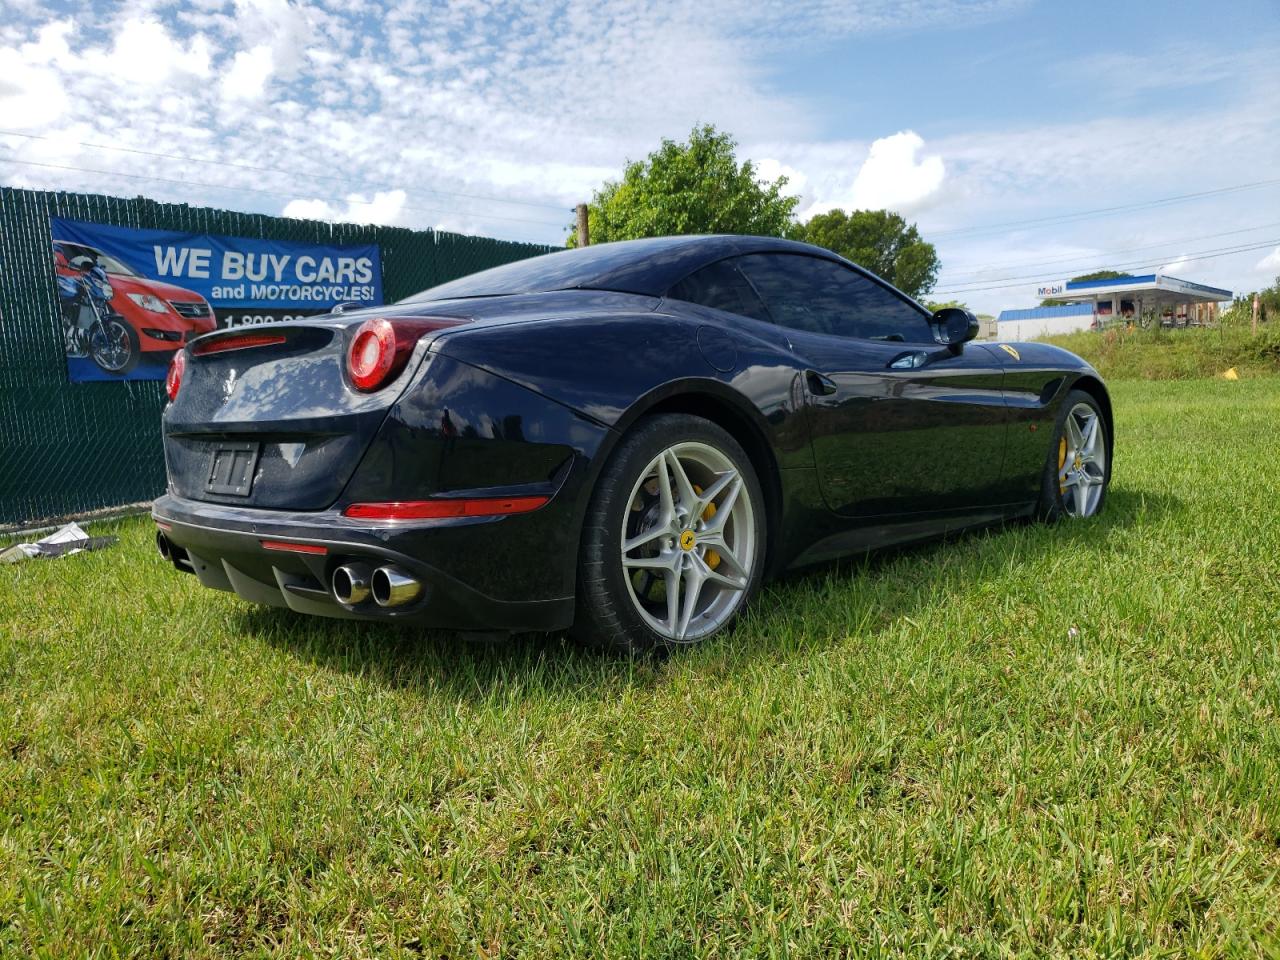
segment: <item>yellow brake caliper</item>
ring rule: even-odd
[[[1067,449],[1067,444],[1065,436],[1060,439],[1058,463],[1060,494],[1065,494],[1066,486],[1063,481],[1062,472],[1065,466]]]
[[[721,556],[714,550],[710,549],[706,549],[703,558],[710,569],[716,569],[721,562]],[[709,503],[702,515],[703,522],[710,521],[716,512],[716,507],[714,503]],[[700,495],[703,492],[700,486],[694,485],[695,492]]]

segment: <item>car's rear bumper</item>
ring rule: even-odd
[[[495,537],[520,537],[519,526],[534,516],[373,524],[347,518],[337,511],[295,512],[241,508],[180,498],[166,494],[153,503],[152,515],[172,547],[173,566],[196,576],[204,586],[233,592],[247,600],[316,615],[347,619],[396,622],[467,631],[548,631],[566,628],[573,622],[574,597],[568,596],[532,599],[498,599],[457,573],[475,568],[475,551],[485,552]],[[402,607],[380,607],[371,599],[351,607],[336,600],[330,588],[333,569],[354,561],[374,567],[390,564],[402,569],[424,586],[420,597]],[[505,571],[510,583],[519,583],[520,571]],[[310,547],[315,552],[293,552],[288,545]],[[471,557],[459,558],[460,537]]]

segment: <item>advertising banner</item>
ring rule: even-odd
[[[188,340],[213,329],[291,319],[330,311],[335,305],[372,306],[383,303],[380,253],[377,245],[325,245],[117,227],[52,216],[50,223],[69,379],[73,382],[128,379],[163,379],[173,352]]]

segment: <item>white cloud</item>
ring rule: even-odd
[[[946,176],[946,165],[939,154],[922,155],[925,142],[915,131],[906,130],[875,140],[871,145],[850,186],[816,197],[802,215],[806,218],[835,208],[854,209],[888,209],[905,215],[921,210],[937,198]]]
[[[133,85],[144,88],[162,88],[184,78],[203,78],[209,76],[211,55],[208,43],[202,35],[195,35],[185,45],[173,37],[168,28],[158,20],[149,16],[124,19],[115,33],[109,50],[93,49],[78,61],[73,60],[64,66],[71,71],[89,73],[105,83]]]
[[[1157,272],[1166,275],[1178,275],[1188,267],[1191,262],[1187,254],[1182,254],[1161,266]]]
[[[274,68],[285,77],[292,77],[304,62],[314,35],[307,6],[283,0],[235,0],[235,27],[239,36],[246,45],[258,46],[267,43],[271,51]]]
[[[261,99],[265,92],[266,84],[274,69],[274,61],[271,45],[260,45],[248,50],[243,50],[236,53],[231,65],[221,81],[221,93],[224,100],[233,101],[255,101]]]
[[[808,180],[804,173],[793,167],[767,157],[756,162],[757,178],[769,182],[773,182],[784,176],[788,179],[782,190],[783,194],[789,196],[803,196]]]
[[[286,204],[281,215],[285,217],[366,224],[396,225],[401,223],[407,196],[403,189],[375,192],[371,198],[361,194],[349,194],[344,207],[336,206],[328,201],[320,199],[295,199]]]
[[[341,220],[341,215],[329,202],[318,199],[295,199],[288,202],[281,212],[281,216],[288,218],[333,221]]]
[[[1280,273],[1280,247],[1277,248],[1258,262],[1254,267],[1255,271],[1264,272],[1272,274]]]
[[[6,126],[22,130],[44,127],[61,119],[67,108],[68,100],[60,77],[52,70],[34,66],[26,61],[18,51],[0,48],[0,116]]]
[[[854,182],[851,201],[855,209],[889,209],[905,213],[918,209],[941,188],[945,175],[945,168],[942,158],[936,155],[918,157],[924,146],[924,139],[912,131],[904,131],[875,141]]]
[[[50,64],[69,55],[68,36],[75,27],[71,20],[60,20],[47,23],[40,27],[33,42],[23,45],[22,54],[29,62],[37,64]]]
[[[41,26],[34,41],[15,47],[0,47],[0,113],[5,125],[22,130],[46,126],[61,119],[68,107],[68,99],[61,76],[50,65],[67,54],[66,36],[72,29],[71,21],[55,21]]]

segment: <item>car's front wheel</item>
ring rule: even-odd
[[[667,414],[642,420],[619,444],[596,485],[586,517],[579,569],[575,634],[595,645],[635,654],[701,641],[727,629],[759,587],[765,554],[765,507],[759,481],[744,450],[728,432],[708,420],[682,414]]]
[[[1110,478],[1107,425],[1100,406],[1093,396],[1081,390],[1071,390],[1057,421],[1053,444],[1045,466],[1039,512],[1042,519],[1053,521],[1065,516],[1078,518],[1094,516],[1103,510]]]

